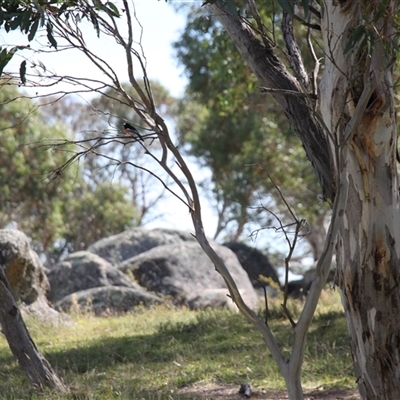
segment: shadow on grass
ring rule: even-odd
[[[238,354],[247,349],[251,349],[255,344],[256,339],[252,336],[245,341],[243,335],[247,335],[252,328],[245,322],[241,316],[227,313],[223,315],[215,316],[200,315],[195,323],[169,323],[160,325],[156,333],[149,335],[132,335],[116,338],[112,337],[86,342],[85,347],[80,347],[58,352],[50,352],[46,354],[53,363],[64,369],[74,368],[76,372],[83,373],[92,368],[106,368],[117,363],[128,363],[139,366],[150,363],[170,363],[176,361],[180,357],[185,357],[187,362],[202,360],[212,357],[220,357],[224,358],[231,355],[233,350]]]
[[[83,338],[83,344],[59,350],[48,350],[43,353],[47,359],[69,386],[79,388],[78,392],[62,398],[88,398],[90,392],[95,398],[164,399],[194,399],[193,395],[176,395],[176,389],[203,380],[211,380],[240,385],[242,381],[248,380],[253,368],[262,379],[270,368],[263,360],[269,356],[260,336],[241,316],[227,311],[220,310],[198,313],[196,321],[188,323],[166,323],[159,325],[155,334],[145,335],[128,335],[120,337],[109,337],[98,339]],[[6,356],[0,353],[0,372],[1,386],[8,398],[12,398],[16,387],[27,386],[24,376],[10,356]],[[280,376],[275,368],[275,375]],[[86,395],[86,385],[89,389]]]
[[[220,310],[198,313],[196,321],[188,323],[171,323],[161,324],[153,335],[130,335],[97,339],[85,338],[83,345],[59,350],[47,350],[44,355],[72,389],[72,394],[62,397],[47,397],[53,399],[122,399],[200,399],[200,397],[176,395],[176,389],[202,381],[211,381],[238,385],[244,381],[250,381],[259,385],[263,385],[267,376],[269,385],[282,388],[284,384],[260,334],[239,315]],[[351,365],[348,349],[344,351],[345,347],[343,340],[348,340],[342,314],[336,313],[326,317],[321,315],[316,318],[310,333],[305,365],[306,373],[311,375],[316,371],[322,374],[333,358],[337,359],[335,368],[330,365],[330,372],[335,379],[349,371],[344,371],[343,364]],[[7,397],[0,398],[47,398],[45,397],[31,397],[32,393],[25,392],[25,397],[17,389],[27,385],[24,376],[12,358],[0,353],[0,380],[3,393],[7,393]],[[280,321],[275,322],[271,321],[281,347],[290,349],[291,329]]]

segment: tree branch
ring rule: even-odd
[[[284,39],[289,56],[289,60],[293,69],[304,88],[307,89],[309,88],[309,79],[302,58],[299,46],[298,46],[293,33],[293,15],[283,12],[281,25],[283,37]]]
[[[219,19],[245,60],[247,60],[250,67],[259,80],[262,86],[274,89],[282,89],[302,93],[302,88],[294,77],[290,75],[286,68],[274,53],[274,49],[259,40],[249,27],[236,16],[232,15],[222,1],[218,1],[208,6],[215,16]],[[324,198],[333,199],[334,193],[333,189],[334,185],[331,170],[330,155],[324,130],[314,115],[312,100],[299,96],[286,96],[280,93],[274,93],[274,97],[282,107],[299,137],[320,183]]]
[[[286,95],[293,96],[304,97],[308,97],[312,99],[318,99],[318,97],[316,94],[299,92],[291,90],[279,89],[263,87],[259,87],[259,91],[266,93],[273,93]]]

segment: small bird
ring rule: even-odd
[[[131,136],[133,137],[137,137],[141,140],[143,141],[144,140],[140,133],[139,132],[135,127],[128,123],[124,123],[124,130],[126,134]]]

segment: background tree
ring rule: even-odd
[[[8,206],[3,207],[3,216],[2,227],[13,221],[33,239],[33,248],[45,255],[49,266],[57,261],[63,254],[84,248],[100,238],[151,221],[159,216],[150,212],[163,195],[163,190],[154,191],[154,178],[143,172],[124,164],[117,171],[114,165],[109,165],[96,157],[86,157],[79,171],[68,171],[69,177],[62,177],[66,187],[59,187],[54,183],[54,192],[42,188],[47,179],[46,174],[56,166],[42,163],[43,168],[35,169],[37,173],[35,180],[29,175],[34,166],[28,163],[41,157],[32,158],[29,156],[25,158],[21,180],[12,182],[13,192],[6,191]],[[41,100],[41,112],[37,112],[37,117],[50,126],[48,133],[58,127],[51,137],[84,138],[99,132],[122,132],[123,120],[135,121],[133,113],[115,109],[119,103],[113,100],[112,89],[101,99],[95,97],[89,105],[58,94],[57,98]],[[51,48],[57,49],[57,41],[53,31],[53,21],[48,15],[68,16],[79,2],[38,1],[36,2],[11,2],[2,8],[0,15],[0,25],[7,31],[19,29],[25,34],[30,42],[45,28],[45,34]],[[155,96],[166,115],[173,116],[173,100],[161,85],[153,84]],[[30,47],[25,45],[0,48],[0,76],[15,53]],[[9,157],[13,157],[16,148],[25,144],[47,139],[46,135],[38,129],[34,138],[29,132],[25,137],[20,136],[15,142],[15,148],[10,148]],[[118,11],[112,1],[91,6],[98,12],[118,17]],[[97,19],[90,14],[89,4],[80,15],[83,20],[90,21],[95,30],[99,29]],[[129,157],[143,155],[140,151],[133,155],[128,147],[117,147],[120,159],[125,160]],[[27,60],[23,60],[19,70],[19,82],[25,85],[27,77]],[[111,218],[106,208],[106,204],[113,204],[115,210],[119,211],[118,218]],[[112,190],[107,191],[104,186],[104,179],[109,179],[112,175]],[[39,217],[28,218],[24,211],[37,210]],[[46,68],[39,60],[37,67],[46,75]],[[37,196],[45,197],[38,203],[36,197],[31,195],[35,189]],[[35,154],[36,144],[25,147]],[[102,205],[98,194],[107,195]],[[68,158],[64,157],[56,157],[61,164]],[[30,102],[29,110],[37,109],[36,105]],[[101,117],[96,106],[100,105],[103,111]],[[94,213],[95,199],[99,208]],[[3,179],[8,180],[11,176],[3,174]],[[4,167],[11,164],[5,160]],[[77,220],[72,220],[70,216],[76,216]],[[5,105],[12,99],[6,98]],[[13,163],[18,163],[20,159],[15,159]],[[29,106],[21,103],[22,108]],[[50,150],[42,154],[51,154]],[[23,188],[29,189],[23,194]],[[83,225],[83,221],[92,223]],[[32,187],[27,187],[27,180]],[[22,202],[15,199],[24,199]]]
[[[45,248],[57,238],[57,229],[59,229],[62,218],[59,199],[63,192],[70,190],[69,183],[76,174],[76,165],[61,179],[50,175],[50,172],[56,168],[60,159],[67,159],[67,154],[56,154],[41,147],[44,141],[50,138],[61,138],[68,134],[66,127],[58,122],[48,124],[37,110],[37,105],[30,100],[22,96],[15,87],[5,85],[6,81],[4,79],[0,91],[0,134],[3,145],[0,151],[0,177],[2,188],[1,194],[0,221],[3,228],[13,222],[21,229],[27,232],[37,244]],[[18,102],[12,101],[18,98]]]
[[[7,80],[3,78],[3,85],[0,90],[0,135],[3,145],[0,151],[0,179],[3,189],[0,195],[0,226],[3,228],[13,223],[33,240],[33,248],[40,253],[46,255],[48,266],[57,261],[62,254],[83,249],[103,237],[120,232],[139,223],[137,211],[129,196],[127,187],[110,182],[104,183],[100,178],[98,183],[90,182],[83,166],[75,165],[61,175],[51,174],[60,164],[67,161],[70,156],[66,148],[61,152],[48,148],[48,140],[71,138],[75,137],[66,122],[43,112],[36,103],[26,97],[13,86],[6,85]]]
[[[125,135],[123,126],[126,121],[137,126],[142,131],[140,120],[134,112],[121,103],[121,97],[115,89],[108,88],[102,95],[94,97],[86,103],[69,96],[64,96],[60,98],[44,99],[40,100],[41,110],[49,121],[55,120],[64,121],[77,139],[86,139],[101,133],[105,135],[112,134]],[[80,162],[85,178],[94,185],[107,181],[118,182],[124,187],[128,196],[135,205],[136,211],[135,225],[143,225],[157,218],[159,216],[154,213],[155,205],[163,198],[164,190],[156,190],[155,178],[142,171],[123,163],[117,169],[114,164],[95,156],[88,156]],[[172,121],[176,118],[176,101],[160,83],[152,81],[152,89],[155,100],[165,116]],[[110,153],[123,162],[133,158],[141,162],[145,156],[141,148],[135,148],[110,143]],[[132,88],[124,82],[121,87],[128,93],[132,94]]]
[[[179,128],[184,141],[189,144],[188,152],[200,158],[203,165],[212,168],[212,186],[208,183],[203,187],[211,187],[218,212],[218,223],[214,239],[224,231],[225,240],[238,240],[247,224],[252,223],[257,226],[269,226],[271,217],[264,208],[272,209],[285,223],[292,219],[275,185],[279,186],[288,202],[295,207],[297,213],[308,219],[307,236],[315,261],[319,258],[323,249],[328,208],[322,201],[318,183],[303,150],[290,125],[277,104],[257,89],[258,81],[225,33],[221,24],[204,9],[191,6],[184,8],[188,17],[185,29],[175,46],[179,61],[184,65],[189,81],[187,92],[181,103],[180,121]],[[272,12],[272,4],[268,3],[263,10],[265,16]],[[280,22],[277,15],[275,23]]]

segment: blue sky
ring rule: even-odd
[[[176,13],[170,3],[154,0],[134,1],[137,18],[144,29],[141,31],[137,25],[134,31],[136,41],[141,41],[147,62],[147,70],[149,77],[162,83],[175,96],[182,95],[186,81],[183,75],[183,71],[174,58],[174,51],[171,44],[179,37],[179,32],[183,30],[185,23],[185,16],[181,13]],[[64,75],[102,78],[102,74],[82,55],[78,51],[70,51],[64,52],[58,52],[56,57],[52,54],[46,55],[42,53],[36,56],[32,51],[18,52],[6,70],[17,72],[23,57],[39,60],[45,64],[46,68],[56,71],[60,75]],[[123,54],[113,39],[102,34],[98,39],[91,25],[87,24],[84,34],[88,47],[101,56],[112,66],[122,81],[127,80],[127,76]],[[26,36],[21,35],[18,30],[7,34],[0,30],[0,42],[15,45],[25,45],[29,43]],[[37,35],[37,40],[31,43],[32,48],[38,47],[38,41],[46,44],[47,40],[44,35]],[[119,0],[114,3],[120,6]]]

